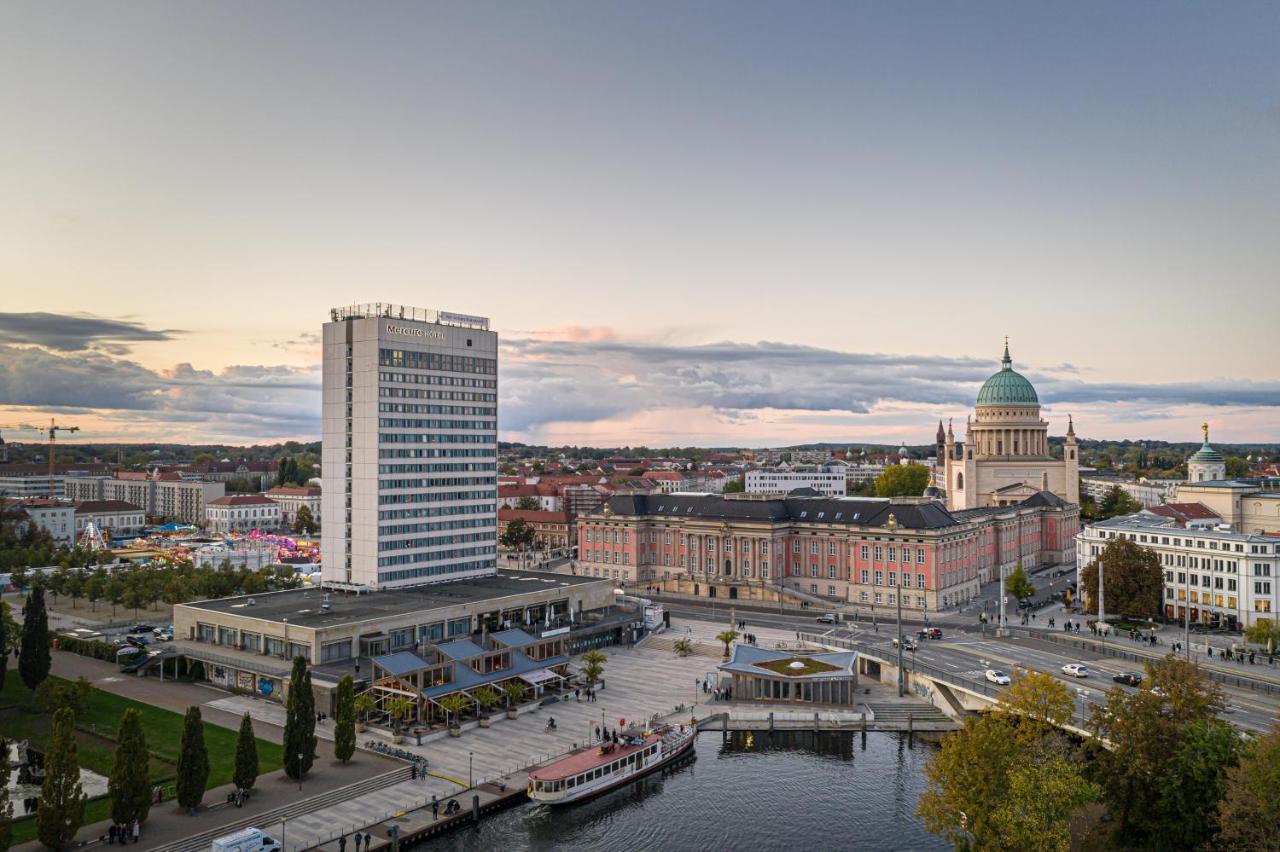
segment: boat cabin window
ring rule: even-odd
[[[575,777],[571,777],[568,780],[567,785],[570,789],[576,786],[577,779]]]

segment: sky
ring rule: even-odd
[[[1196,440],[1203,420],[1221,442],[1280,441],[1280,344],[1275,333],[1280,291],[1280,4],[1262,3],[372,3],[5,2],[0,19],[0,427],[60,420],[82,426],[76,440],[256,443],[319,437],[319,330],[331,307],[379,300],[490,317],[500,336],[500,437],[550,444],[776,446],[816,441],[929,443],[940,418],[962,424],[1009,335],[1015,366],[1035,382],[1053,435],[1063,433],[1070,413],[1081,437]]]

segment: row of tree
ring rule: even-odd
[[[110,603],[114,615],[117,607],[135,610],[155,606],[158,601],[175,604],[197,599],[219,598],[239,594],[255,594],[281,589],[296,588],[301,582],[289,566],[255,569],[233,567],[225,561],[219,566],[114,566],[110,572],[102,565],[92,569],[61,567],[51,572],[34,572],[22,569],[12,572],[13,582],[20,588],[28,586],[47,590],[57,604],[57,596],[69,597],[74,609],[80,600],[87,600],[95,612],[100,602]]]
[[[927,828],[962,848],[998,850],[1067,850],[1089,838],[1088,848],[1161,849],[1280,849],[1280,724],[1264,737],[1245,740],[1218,716],[1224,707],[1221,693],[1192,664],[1170,656],[1148,667],[1148,687],[1130,693],[1118,687],[1108,691],[1105,703],[1094,707],[1086,725],[1093,738],[1083,740],[1063,730],[1073,719],[1073,696],[1059,679],[1040,673],[1023,674],[1003,693],[995,711],[967,720],[962,730],[946,737],[926,769],[927,785],[917,809]]]

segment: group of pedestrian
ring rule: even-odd
[[[732,694],[731,689],[725,688],[715,688],[711,690],[712,699],[718,701],[732,701]]]
[[[1080,624],[1078,621],[1074,622],[1069,619],[1064,622],[1064,632],[1071,633],[1080,634]]]
[[[327,714],[320,712],[316,712],[316,723],[320,724],[328,718]]]
[[[584,699],[589,702],[595,702],[596,700],[595,690],[589,687],[587,688],[575,688],[575,700],[580,702]]]
[[[746,633],[742,635],[744,640],[747,644],[753,645],[757,645],[757,636],[752,633]]]
[[[131,824],[127,823],[118,823],[110,825],[106,837],[107,844],[113,844],[117,843],[124,844],[129,842],[131,837],[133,843],[137,843],[140,838],[140,821],[134,820]]]
[[[355,852],[360,852],[362,841],[364,850],[369,850],[372,838],[368,832],[363,834],[356,832],[353,836],[355,847]],[[339,837],[339,848],[340,852],[345,852],[348,840],[345,834]]]

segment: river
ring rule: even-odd
[[[718,850],[942,850],[950,847],[926,831],[913,812],[924,783],[924,767],[934,747],[918,740],[910,749],[905,735],[868,733],[865,751],[857,733],[759,732],[703,732],[695,745],[697,758],[581,805],[556,810],[530,802],[483,819],[480,825],[429,841],[423,848],[476,852],[515,850],[609,852],[645,850],[714,852]]]

